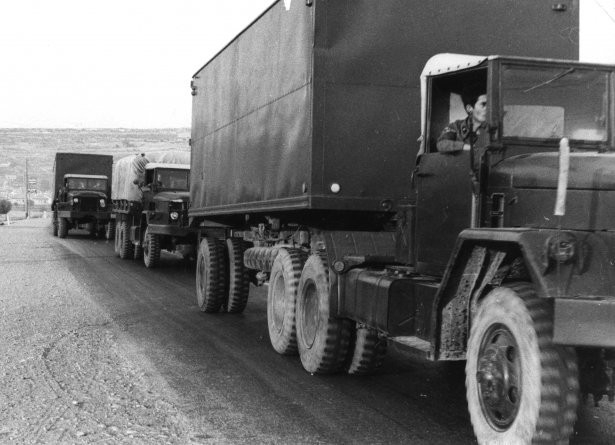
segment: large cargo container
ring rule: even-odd
[[[103,235],[110,218],[110,200],[113,157],[109,155],[104,155],[80,153],[68,153],[60,152],[56,154],[54,165],[54,199],[52,204],[53,218],[52,224],[54,236],[66,237],[70,228],[82,228],[88,230],[91,235]]]
[[[109,155],[104,155],[84,153],[78,153],[58,152],[55,157],[53,170],[54,172],[54,183],[53,188],[55,196],[63,185],[65,174],[102,175],[107,177],[109,181],[105,190],[109,197],[111,194],[111,184],[112,176],[113,156]]]
[[[615,247],[612,212],[615,135],[615,67],[580,63],[578,57],[578,2],[514,1],[307,0],[277,2],[193,76],[191,222],[199,234],[196,286],[197,303],[203,312],[241,312],[247,303],[249,277],[257,285],[268,281],[267,320],[271,344],[279,354],[297,354],[307,372],[365,374],[380,367],[388,342],[403,345],[431,360],[466,360],[466,393],[471,420],[479,443],[566,443],[572,433],[581,394],[615,401],[615,278],[611,253]],[[561,209],[567,193],[570,198],[567,212]]]
[[[447,0],[420,1],[398,0],[347,0],[306,2],[296,0],[289,3],[277,1],[193,76],[192,161],[191,216],[224,217],[234,213],[307,209],[355,211],[379,211],[391,209],[408,197],[411,172],[419,144],[421,97],[419,76],[427,60],[436,53],[500,54],[569,59],[578,59],[578,1],[566,2],[566,10],[554,9],[554,2],[545,0],[468,0],[453,5]]]

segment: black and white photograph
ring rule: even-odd
[[[612,445],[615,439],[615,0],[24,0],[0,2],[0,444],[323,445]]]

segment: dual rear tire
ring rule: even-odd
[[[247,304],[249,291],[249,273],[243,263],[243,253],[246,245],[240,239],[230,238],[224,241],[210,237],[206,237],[201,241],[197,255],[196,278],[197,303],[201,311],[209,313],[214,313],[222,311],[232,313],[242,313]]]
[[[122,259],[132,259],[134,255],[134,245],[130,239],[129,230],[129,226],[126,221],[122,221],[119,227],[119,239],[117,239],[117,245],[119,249],[119,257]]]
[[[331,295],[330,273],[326,257],[323,253],[313,254],[306,259],[307,255],[298,249],[280,248],[274,261],[270,275],[267,305],[268,325],[271,344],[276,352],[287,355],[298,353],[304,369],[313,374],[329,374],[344,370],[351,374],[370,374],[377,370],[382,364],[386,350],[386,339],[375,330],[356,324],[351,320],[335,317],[337,309]]]

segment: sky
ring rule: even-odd
[[[190,127],[191,111],[190,78],[198,69],[271,4],[272,0],[6,0],[0,3],[0,128],[167,128]],[[580,60],[615,64],[615,0],[579,0],[581,5]]]

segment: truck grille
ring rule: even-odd
[[[76,207],[76,210],[83,211],[97,211],[98,209],[98,204],[99,198],[93,197],[81,197],[83,198],[79,198],[79,202],[77,204],[74,208]]]

